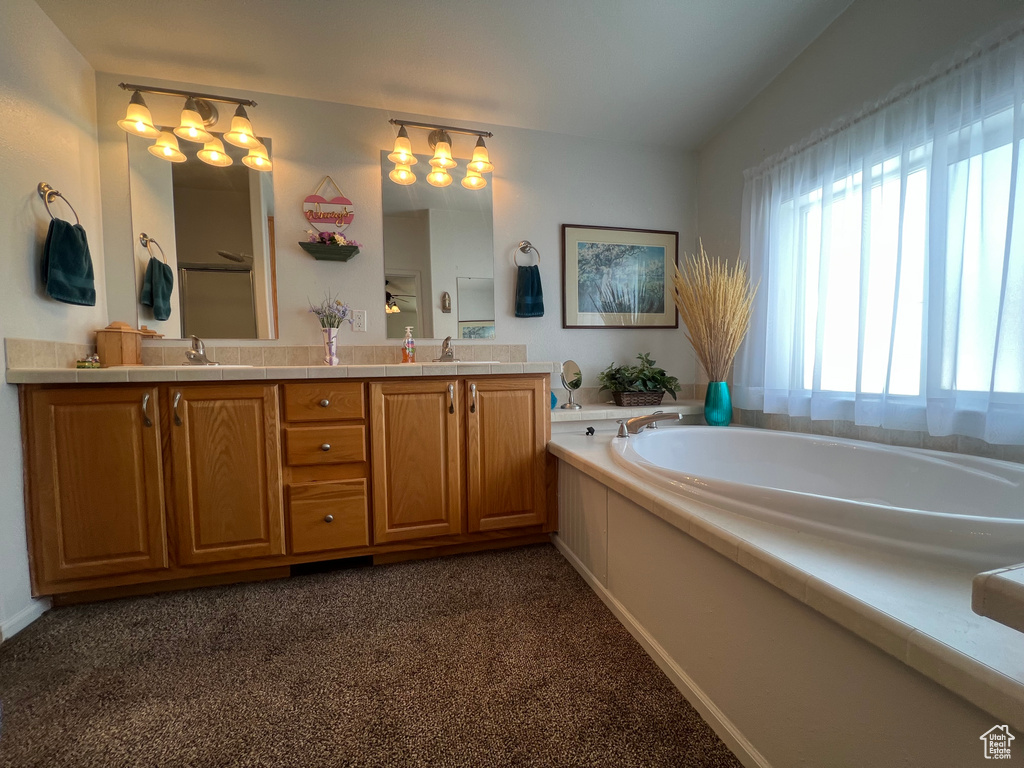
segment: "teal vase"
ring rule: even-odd
[[[728,426],[732,420],[732,404],[727,382],[710,382],[707,386],[704,409],[705,422],[711,426]]]

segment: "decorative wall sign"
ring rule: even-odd
[[[322,228],[342,233],[354,219],[354,206],[351,200],[344,195],[338,186],[330,176],[325,176],[313,193],[304,199],[303,208],[304,215],[312,227],[318,232],[323,231]],[[333,187],[333,196],[327,197],[332,191]]]

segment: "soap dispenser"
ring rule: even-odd
[[[405,327],[406,332],[403,344],[402,359],[402,363],[415,363],[415,342],[412,336],[412,327],[410,326]]]

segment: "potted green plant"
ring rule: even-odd
[[[680,384],[675,376],[669,376],[665,370],[656,366],[655,361],[651,360],[650,353],[641,353],[636,357],[640,361],[638,365],[623,365],[617,366],[613,363],[597,376],[601,385],[600,391],[611,390],[616,405],[625,406],[656,405],[661,403],[665,392],[669,392],[675,400]]]

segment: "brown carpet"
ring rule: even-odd
[[[555,549],[541,546],[122,600],[53,611],[0,648],[0,699],[3,705],[0,766],[83,767],[158,766],[290,766],[308,768],[353,766],[523,768],[535,766],[736,767],[740,764]]]

